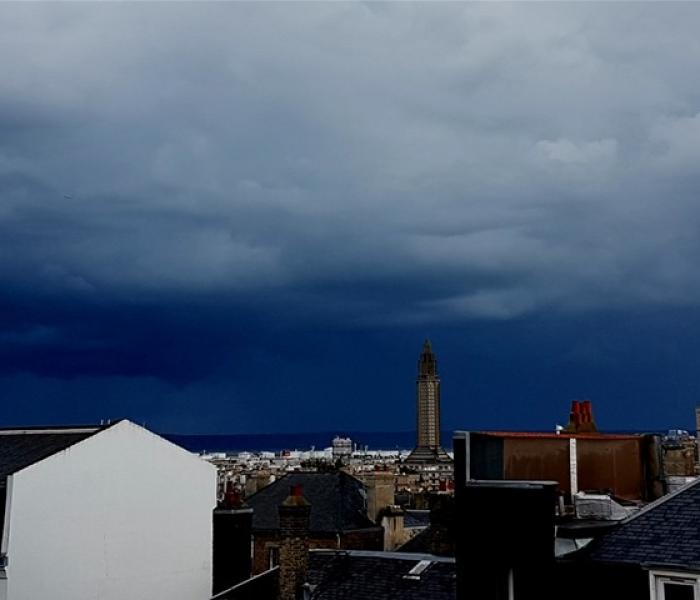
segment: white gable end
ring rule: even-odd
[[[179,447],[128,421],[122,421],[72,446],[12,475],[7,538],[7,600],[160,600],[192,600],[209,598],[211,590],[212,511],[216,502],[216,475],[214,467]]]

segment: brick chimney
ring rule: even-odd
[[[221,592],[250,577],[251,573],[251,554],[250,549],[252,530],[252,522],[253,510],[244,503],[241,492],[234,485],[229,479],[224,496],[213,513],[213,580],[212,587],[213,595]]]
[[[584,401],[572,400],[569,422],[563,430],[568,433],[590,433],[597,432],[597,428],[594,421],[592,411],[592,404],[590,400],[582,400]]]
[[[298,600],[302,595],[302,587],[305,582],[308,568],[308,556],[309,544],[308,539],[310,520],[310,504],[303,495],[302,485],[295,485],[290,487],[290,494],[279,507],[280,536],[279,573],[279,600]]]

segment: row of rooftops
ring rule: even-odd
[[[696,571],[700,571],[700,479],[696,479],[678,490],[660,498],[623,520],[614,528],[597,538],[586,548],[582,551],[580,557],[589,560],[606,562],[660,566]]]
[[[621,564],[670,569],[676,572],[700,572],[700,479],[652,503],[639,512],[600,532],[590,543],[585,545],[571,544],[563,560],[569,564],[584,565],[594,563],[609,565]],[[430,598],[435,600],[456,598],[456,580],[458,568],[456,559],[421,553],[332,550],[310,550],[305,589],[307,600],[338,600],[350,598],[396,599]],[[531,490],[554,486],[556,482],[516,481],[470,481],[468,487]],[[274,569],[260,577],[260,584],[277,586],[278,570]],[[232,589],[216,596],[216,600],[238,600],[244,597]],[[268,588],[269,595],[258,595],[258,599],[276,597]],[[250,579],[244,586],[249,593],[253,584]],[[494,523],[494,531],[498,531],[498,524]],[[478,545],[478,540],[471,540]]]

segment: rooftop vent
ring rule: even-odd
[[[431,565],[431,561],[427,560],[421,560],[414,565],[410,570],[409,573],[403,576],[404,579],[415,580],[419,580],[422,573]]]

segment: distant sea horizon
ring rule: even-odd
[[[258,452],[265,451],[278,452],[284,450],[321,450],[331,446],[334,436],[348,437],[360,448],[366,447],[371,450],[410,450],[415,446],[416,436],[415,431],[377,432],[334,432],[327,432],[245,434],[160,434],[165,438],[193,452],[202,453],[225,452],[232,453],[245,451]],[[443,430],[442,435],[443,445],[446,449],[451,450],[453,430]],[[604,433],[642,433],[638,431],[613,431]],[[643,433],[666,433],[666,430],[648,431]]]
[[[315,432],[293,433],[241,434],[217,434],[213,435],[201,434],[160,434],[167,439],[193,452],[217,452],[268,451],[324,449],[331,446],[334,436],[348,437],[360,448],[391,450],[409,450],[414,447],[416,434],[410,430],[399,432]],[[447,430],[443,434],[445,440],[451,440],[452,432]]]

